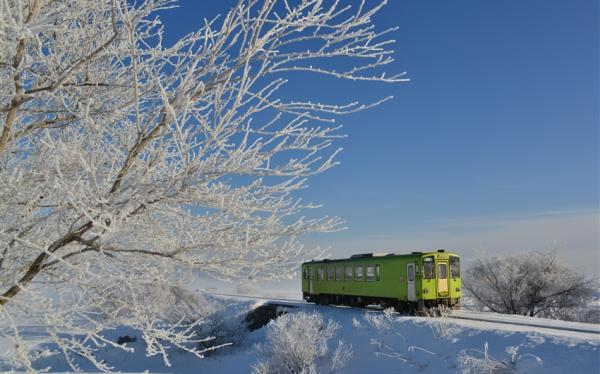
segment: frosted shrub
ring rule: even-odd
[[[285,314],[270,323],[267,327],[266,344],[258,346],[259,356],[263,357],[253,368],[253,374],[282,373],[304,373],[331,372],[344,368],[352,356],[352,348],[340,340],[336,349],[328,356],[328,342],[339,328],[339,324],[329,319],[326,323],[318,312],[311,313],[299,312],[292,314]]]
[[[484,345],[484,350],[482,351],[474,349],[465,349],[460,352],[458,359],[461,369],[461,373],[465,374],[498,373],[510,373],[517,372],[517,363],[524,358],[531,358],[538,362],[542,361],[539,357],[530,354],[518,355],[518,348],[514,347],[509,347],[507,351],[511,356],[510,360],[501,361],[489,354],[487,340]]]
[[[487,341],[484,345],[484,351],[476,350],[475,349],[463,350],[460,352],[458,360],[461,367],[461,372],[465,374],[476,373],[509,373],[513,371],[514,367],[509,363],[498,360],[488,353],[488,344]]]
[[[366,313],[364,317],[365,321],[376,329],[381,332],[388,332],[393,330],[393,324],[397,322],[397,317],[394,316],[394,312],[393,308],[387,308],[381,313]],[[359,324],[356,320],[354,325],[358,327]]]
[[[402,320],[398,317],[393,308],[387,308],[381,313],[371,312],[364,314],[364,320],[367,325],[363,325],[359,320],[354,319],[353,323],[356,328],[373,327],[378,334],[377,336],[370,339],[370,344],[376,346],[377,349],[375,353],[374,353],[376,357],[385,357],[397,359],[403,362],[407,362],[405,355],[399,352],[396,346],[390,344],[389,339],[394,340],[395,336],[399,336],[403,341],[407,341],[400,331]]]
[[[462,330],[452,322],[449,318],[453,309],[443,305],[437,307],[431,308],[424,312],[426,319],[426,323],[431,329],[434,336],[438,339],[446,339],[453,340]]]

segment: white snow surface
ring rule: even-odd
[[[468,365],[484,358],[486,345],[489,359],[508,367],[506,372],[529,373],[598,373],[600,369],[600,326],[534,318],[462,311],[454,312],[457,316],[483,319],[487,321],[446,318],[432,318],[386,314],[379,310],[357,309],[344,307],[320,306],[299,302],[276,301],[293,306],[291,313],[301,310],[321,313],[324,319],[333,319],[341,326],[329,343],[332,351],[340,340],[351,345],[354,352],[348,366],[339,371],[345,373],[391,372],[430,373],[481,372]],[[106,333],[114,339],[126,335],[136,337],[136,341],[127,345],[135,349],[132,354],[107,346],[96,354],[111,364],[115,371],[128,372],[179,373],[249,373],[257,362],[257,344],[264,343],[266,327],[248,333],[237,346],[224,348],[201,360],[183,351],[174,349],[170,353],[171,367],[166,367],[160,357],[146,357],[143,340],[136,335],[137,331],[122,327]],[[271,301],[229,296],[210,296],[226,306],[220,316],[225,326],[234,331],[242,330],[244,315],[252,308]],[[62,356],[58,355],[37,359],[35,369],[49,368],[51,372],[72,372]],[[7,364],[6,356],[10,342],[0,339],[0,372],[19,371]],[[24,326],[24,335],[43,344],[44,339],[34,326]],[[83,371],[96,372],[83,360],[78,363]],[[580,330],[598,331],[598,333],[565,330],[575,327]]]

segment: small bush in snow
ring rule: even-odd
[[[326,323],[318,312],[311,313],[299,312],[282,315],[268,325],[266,335],[266,344],[258,346],[259,355],[263,357],[253,368],[253,374],[260,374],[276,373],[280,374],[330,372],[343,369],[352,356],[352,348],[340,340],[337,347],[332,354],[328,355],[328,342],[339,328],[339,324],[329,319]]]
[[[374,354],[377,357],[386,357],[396,359],[405,363],[408,361],[403,353],[399,351],[397,346],[388,344],[388,339],[394,340],[395,336],[399,336],[404,342],[406,339],[400,331],[401,330],[402,320],[398,317],[393,308],[387,308],[382,313],[374,312],[369,312],[364,315],[364,322],[366,322],[365,326],[358,320],[354,319],[353,322],[354,327],[359,328],[370,327],[374,328],[378,335],[370,338],[370,344],[376,347]]]
[[[428,309],[425,313],[426,321],[432,331],[434,336],[438,339],[446,339],[453,340],[462,330],[449,318],[453,309],[446,306],[440,305],[440,306]]]
[[[458,359],[459,364],[461,368],[461,373],[466,374],[480,374],[484,373],[505,374],[517,372],[517,363],[525,358],[532,358],[538,363],[542,361],[539,357],[530,354],[518,355],[518,348],[514,347],[509,347],[507,351],[511,356],[510,360],[501,361],[489,354],[487,340],[484,345],[484,350],[482,351],[474,349],[465,349],[460,352]]]
[[[381,313],[366,313],[364,316],[365,321],[377,330],[381,332],[389,332],[394,330],[393,326],[398,320],[394,313],[394,308],[387,308]],[[359,323],[360,322],[356,321],[354,323],[357,328]]]
[[[500,361],[495,358],[488,353],[488,344],[487,341],[484,345],[484,351],[472,349],[464,350],[460,352],[458,359],[463,374],[480,373],[510,373],[514,371],[514,366],[512,363]]]

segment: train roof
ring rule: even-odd
[[[393,253],[373,253],[355,254],[348,258],[331,259],[313,260],[305,262],[303,264],[312,263],[321,263],[342,262],[362,260],[369,259],[385,259],[403,257],[414,256],[431,255],[435,255],[441,253],[445,253],[454,256],[460,257],[458,254],[441,249],[436,251],[426,252],[414,251],[410,253],[401,254]]]

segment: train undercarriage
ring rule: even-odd
[[[460,299],[442,298],[430,300],[406,301],[392,298],[365,296],[342,295],[332,294],[313,294],[303,293],[303,297],[305,301],[321,305],[341,305],[353,307],[365,307],[369,305],[378,305],[383,308],[393,308],[399,312],[405,312],[426,311],[433,308],[444,306],[453,309],[460,309]]]

